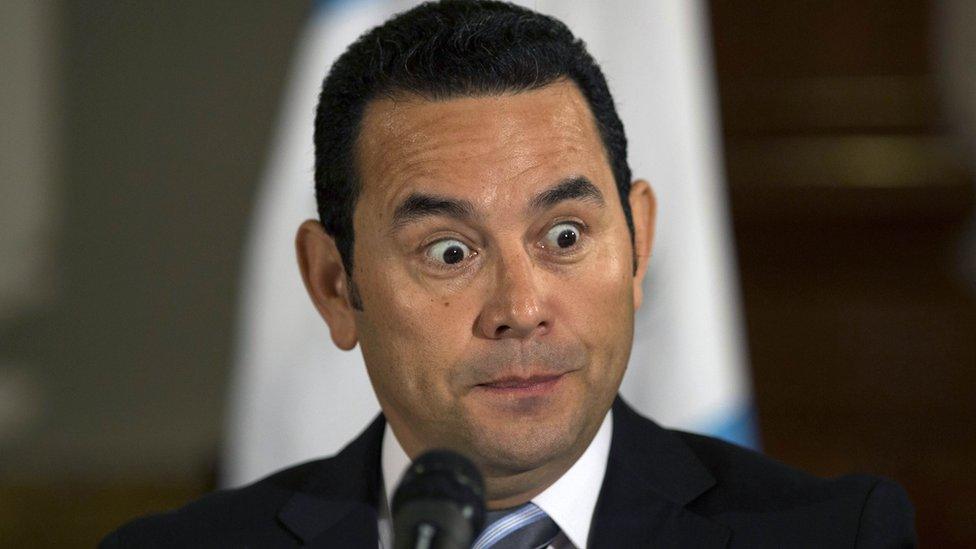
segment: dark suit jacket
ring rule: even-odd
[[[910,547],[915,545],[913,509],[904,491],[892,481],[858,474],[830,480],[820,479],[771,460],[754,452],[708,437],[664,429],[636,413],[618,398],[614,405],[612,442],[607,469],[591,527],[589,543],[590,548],[665,547]],[[313,547],[377,548],[377,512],[381,481],[380,455],[384,421],[381,415],[355,440],[334,457],[294,466],[244,488],[213,493],[180,509],[165,514],[138,519],[117,530],[103,541],[103,547],[289,547],[303,544]]]

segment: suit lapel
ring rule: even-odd
[[[714,485],[715,480],[690,449],[676,436],[637,414],[618,397],[613,406],[613,436],[607,470],[595,512],[588,547],[726,547],[731,533],[726,527],[690,511],[685,506]]]
[[[649,547],[725,547],[731,534],[726,527],[687,510],[685,506],[714,485],[715,480],[690,449],[676,436],[637,414],[618,397],[613,406],[613,438],[605,477],[590,530],[588,548]],[[374,547],[378,544],[377,529],[378,498],[381,482],[380,452],[385,423],[381,414],[361,435],[334,457],[324,461],[279,512],[278,518],[300,541],[311,546]]]
[[[385,423],[381,414],[364,432],[333,458],[325,460],[310,476],[301,489],[292,496],[278,514],[279,521],[305,544],[313,546],[320,545],[350,547],[377,547],[377,514],[381,477],[380,456],[382,439]]]

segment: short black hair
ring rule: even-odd
[[[585,47],[561,21],[509,3],[489,0],[446,0],[424,3],[395,16],[362,35],[337,59],[324,81],[315,118],[315,186],[318,211],[324,230],[334,238],[349,277],[353,276],[353,214],[359,193],[354,150],[366,104],[377,98],[406,92],[433,101],[466,96],[493,95],[538,89],[565,78],[578,86],[594,117],[614,177],[633,244],[634,228],[628,199],[631,182],[626,137],[602,72]]]

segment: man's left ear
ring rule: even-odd
[[[632,183],[629,196],[629,201],[634,227],[634,247],[637,257],[635,275],[633,281],[634,303],[635,310],[640,307],[643,299],[642,283],[646,273],[651,255],[656,217],[656,198],[651,187],[646,180],[637,180]]]

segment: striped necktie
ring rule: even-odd
[[[559,533],[560,529],[550,517],[540,508],[532,503],[527,503],[519,508],[487,512],[487,526],[473,544],[472,549],[534,549],[547,547]]]

